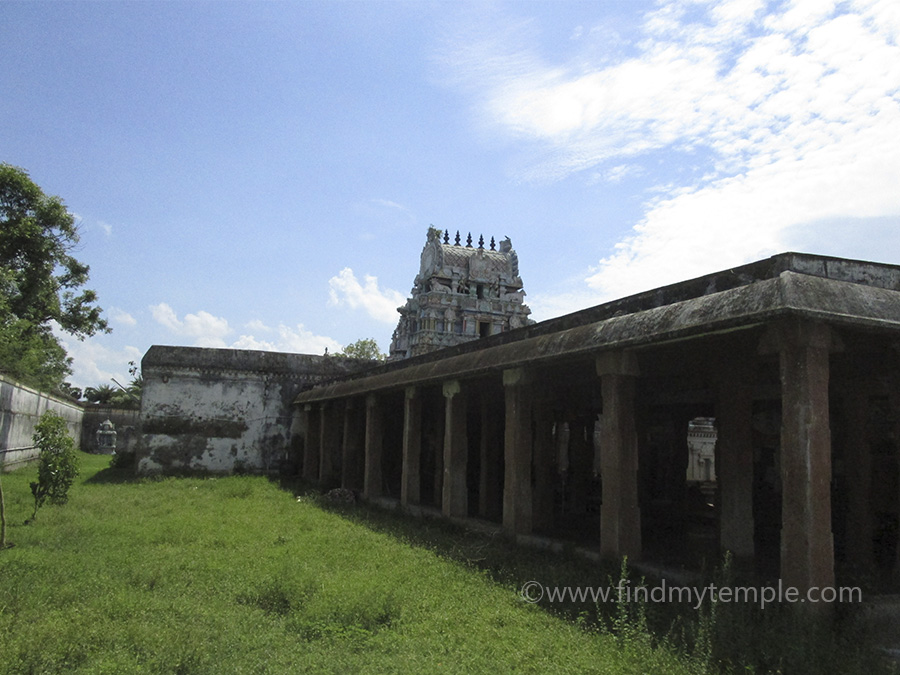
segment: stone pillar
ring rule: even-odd
[[[382,466],[383,444],[383,430],[382,411],[375,394],[369,394],[366,399],[365,457],[364,484],[364,496],[368,499],[382,496]]]
[[[873,518],[871,499],[872,461],[868,430],[869,403],[867,394],[860,381],[851,380],[846,382],[845,413],[847,427],[842,435],[844,442],[844,458],[848,480],[847,547],[849,559],[867,573],[874,569]]]
[[[318,481],[319,477],[320,429],[320,423],[318,411],[313,404],[305,404],[303,412],[304,419],[305,433],[303,467],[302,475],[304,479]]]
[[[613,557],[627,557],[632,560],[640,560],[642,545],[640,512],[638,494],[638,448],[635,415],[635,402],[636,382],[639,372],[636,356],[629,352],[602,353],[596,360],[597,373],[600,377],[603,411],[601,435],[601,461],[602,497],[600,542],[602,555]]]
[[[556,465],[556,452],[553,435],[553,418],[546,401],[533,401],[533,414],[535,421],[535,429],[533,443],[533,468],[534,472],[533,489],[532,526],[537,530],[546,530],[552,527],[554,520],[554,490],[558,475]]]
[[[430,411],[434,416],[433,420],[435,423],[434,427],[433,460],[434,469],[433,476],[432,490],[434,506],[442,508],[443,496],[444,443],[446,420],[446,401],[442,398],[438,400],[444,405],[439,405],[436,410]]]
[[[462,392],[460,382],[455,380],[443,383],[443,392],[445,399],[445,420],[443,466],[442,512],[445,516],[456,517],[466,517],[468,513],[467,476],[467,457],[468,453],[466,407],[465,396]]]
[[[502,471],[503,457],[502,453],[503,443],[501,436],[502,430],[499,415],[492,415],[493,409],[489,403],[490,395],[482,395],[481,408],[479,503],[478,512],[480,517],[491,520],[498,520],[502,517],[503,503],[501,488],[503,482]]]
[[[341,484],[344,489],[362,490],[364,485],[365,441],[365,414],[358,401],[348,398],[344,412],[342,459],[342,475]]]
[[[291,423],[289,431],[289,447],[287,459],[287,464],[281,471],[287,470],[292,476],[302,477],[302,470],[306,431],[305,428],[305,415],[303,407],[292,407]]]
[[[322,403],[320,407],[320,448],[319,471],[319,483],[328,486],[339,483],[339,470],[338,466],[341,449],[343,427],[340,412],[337,401],[328,401]]]
[[[593,450],[592,429],[584,417],[576,417],[569,420],[568,449],[569,468],[567,477],[569,497],[568,504],[570,513],[582,515],[587,513],[588,499],[593,467]]]
[[[717,388],[716,413],[717,438],[716,445],[716,472],[719,493],[720,547],[723,551],[730,551],[737,560],[752,560],[755,552],[754,547],[753,491],[754,479],[754,470],[752,440],[752,369],[746,366],[747,362],[735,363],[743,357],[736,353],[731,363],[721,363]]]
[[[415,387],[409,387],[405,389],[402,461],[401,492],[401,504],[420,504],[420,497],[422,434],[422,409],[421,392]]]
[[[897,368],[898,364],[895,351],[895,358],[889,363],[890,373],[888,380],[889,415],[893,418],[894,422],[892,426],[892,435],[894,439],[900,437],[900,417],[897,416],[900,411],[900,393],[897,392],[900,387],[900,377],[897,373]],[[900,578],[900,545],[896,545],[893,572],[893,578],[895,582]],[[895,460],[900,466],[900,448],[895,444],[894,450]],[[897,494],[897,499],[900,500],[900,494]]]
[[[779,345],[782,401],[781,444],[782,511],[781,551],[781,578],[786,587],[794,586],[803,592],[812,587],[829,587],[834,585],[834,560],[831,509],[831,441],[829,415],[829,356],[832,344],[831,331],[827,326],[798,319],[787,319],[776,325],[773,330]]]
[[[505,531],[511,534],[531,534],[532,527],[532,392],[528,375],[523,367],[503,371],[506,411],[505,415],[504,458],[505,466],[504,473],[503,526]]]

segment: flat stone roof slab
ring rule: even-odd
[[[316,387],[298,395],[296,403],[311,402],[475,376],[491,371],[578,357],[607,350],[634,348],[761,324],[781,316],[793,315],[835,324],[883,330],[900,330],[900,271],[899,267],[797,254],[783,254],[761,262],[649,292],[504,334],[505,340],[486,339],[385,366]]]

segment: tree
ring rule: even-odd
[[[114,387],[108,384],[100,385],[96,387],[87,387],[83,393],[84,399],[90,403],[128,409],[140,409],[143,381],[139,368],[134,361],[129,361],[129,374],[133,377],[128,385],[124,386],[113,377],[112,381],[116,386]]]
[[[352,358],[360,359],[384,361],[387,355],[381,352],[377,343],[373,338],[360,339],[355,342],[344,347],[342,351],[337,354],[339,356],[344,356]]]
[[[83,393],[81,389],[72,385],[68,382],[64,382],[57,387],[57,391],[62,395],[70,398],[75,401],[79,401],[82,397]]]
[[[58,197],[46,195],[22,169],[3,163],[0,167],[0,367],[17,379],[41,388],[56,389],[71,371],[65,351],[51,331],[53,324],[79,339],[109,330],[108,323],[102,318],[95,291],[83,288],[88,279],[89,267],[70,255],[79,241],[75,219]]]
[[[50,391],[56,390],[71,372],[70,360],[61,344],[49,330],[37,329],[26,320],[18,319],[4,310],[2,299],[0,301],[0,370],[14,379],[41,390]]]
[[[136,409],[140,407],[143,381],[141,377],[137,376],[129,383],[127,387],[124,387],[114,380],[118,387],[110,399],[109,404],[121,408],[127,408]]]
[[[87,387],[84,392],[85,401],[86,400],[91,403],[95,403],[103,405],[107,405],[112,402],[117,393],[116,389],[110,385],[105,384],[97,387]]]
[[[36,516],[38,508],[47,500],[52,504],[62,505],[68,501],[68,491],[78,474],[77,458],[74,441],[69,435],[64,418],[48,410],[41,417],[35,428],[32,441],[40,450],[38,473],[38,481],[30,484],[35,501],[32,521]]]

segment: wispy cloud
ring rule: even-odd
[[[330,291],[329,304],[335,306],[347,306],[353,309],[362,309],[372,318],[378,321],[389,324],[396,323],[400,317],[396,309],[405,303],[406,299],[401,293],[390,289],[379,289],[377,277],[365,275],[361,284],[351,268],[344,268],[340,273],[329,280]]]
[[[371,203],[377,206],[395,210],[411,216],[412,214],[409,208],[401,204],[391,200],[378,198],[371,200]]]
[[[273,329],[260,320],[254,319],[245,324],[245,328],[252,331],[257,332],[270,333]]]
[[[195,314],[186,314],[183,319],[179,319],[175,311],[166,303],[162,303],[150,307],[153,318],[161,325],[177,335],[193,339],[194,346],[207,347],[227,347],[224,337],[233,332],[225,318],[217,317],[205,311],[199,311]]]
[[[110,317],[114,323],[130,327],[137,326],[137,320],[129,313],[118,308],[112,307],[109,311]]]
[[[99,230],[105,234],[108,237],[112,235],[113,228],[110,224],[103,221],[89,218],[85,218],[76,212],[72,212],[77,225],[81,228],[86,227]]]
[[[77,340],[54,325],[54,333],[63,345],[68,355],[72,360],[72,374],[67,380],[76,387],[83,388],[112,383],[113,378],[124,384],[130,381],[129,362],[139,363],[143,353],[133,345],[118,349],[107,346],[103,336],[96,336],[87,340]]]
[[[341,344],[332,338],[316,334],[299,324],[293,327],[282,324],[272,327],[257,319],[252,320],[243,326],[248,332],[242,334],[235,340],[225,339],[235,332],[225,318],[215,316],[205,311],[199,311],[195,314],[186,314],[182,319],[166,302],[150,307],[154,320],[175,334],[193,341],[193,346],[316,354],[322,354],[327,349],[332,353],[341,350]]]
[[[515,173],[523,180],[552,181],[583,173],[586,180],[615,180],[642,172],[646,185],[644,215],[584,279],[597,302],[781,251],[788,240],[814,242],[816,222],[844,218],[900,218],[900,154],[893,151],[900,132],[900,10],[894,0],[764,2],[760,0],[703,1],[667,1],[645,16],[626,58],[591,45],[590,55],[553,63],[529,48],[534,23],[521,23],[468,40],[446,59],[455,83],[474,95],[484,122],[525,148]],[[655,167],[663,152],[670,162],[695,162],[700,169],[675,178]],[[593,31],[580,35],[579,45],[589,41]]]
[[[254,335],[243,335],[230,346],[236,349],[250,349],[268,351],[289,352],[311,354],[322,354],[327,350],[333,353],[341,350],[342,345],[332,338],[315,334],[307,329],[301,324],[292,327],[282,324],[276,329],[269,328],[261,324],[256,329],[266,333],[277,332],[277,338],[266,340],[257,339]]]

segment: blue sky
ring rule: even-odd
[[[513,240],[533,317],[540,320],[789,249],[900,264],[900,5],[894,0],[583,2],[307,2],[2,2],[0,8],[0,160],[25,168],[44,191],[61,196],[79,220],[82,237],[76,256],[91,266],[91,281],[114,332],[81,342],[62,336],[74,362],[73,384],[83,387],[128,379],[126,365],[157,343],[322,353],[370,336],[386,351],[402,304],[413,282],[428,226]]]

